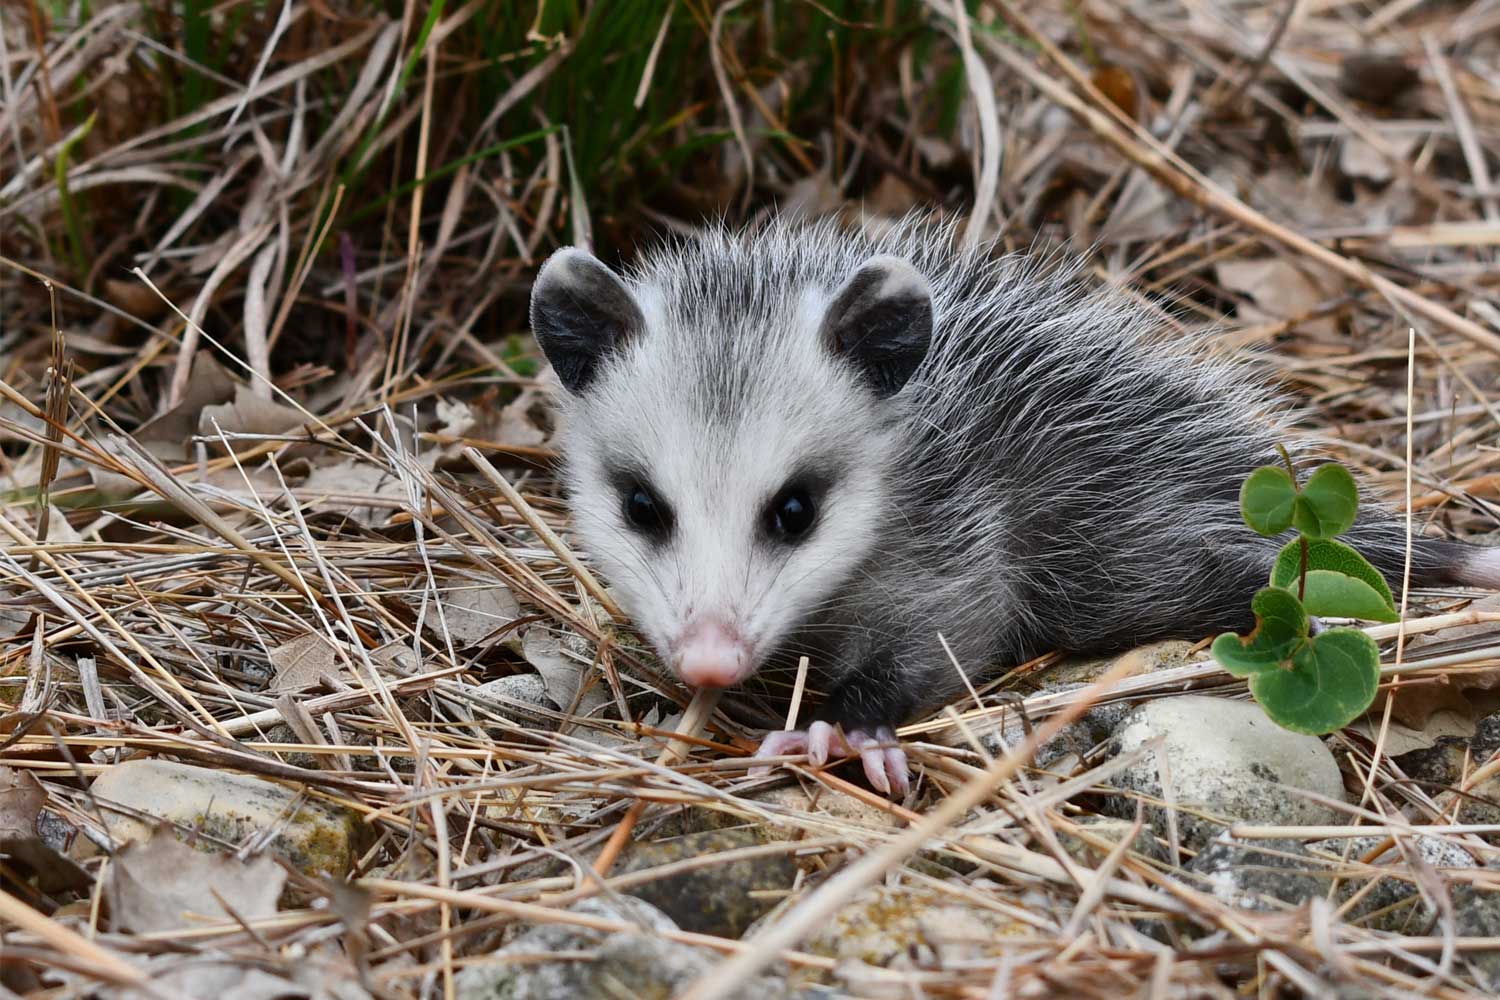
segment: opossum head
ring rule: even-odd
[[[566,477],[577,534],[644,634],[686,683],[721,688],[744,680],[830,604],[904,512],[892,509],[890,476],[903,402],[900,393],[927,353],[932,331],[932,301],[926,280],[905,260],[879,255],[825,280],[791,270],[768,275],[742,256],[662,258],[625,280],[585,251],[564,248],[547,261],[533,288],[532,327],[562,386],[561,418]]]

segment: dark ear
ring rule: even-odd
[[[633,296],[617,275],[585,250],[570,247],[557,251],[546,261],[533,286],[530,309],[531,323],[537,341],[566,389],[577,394],[586,388],[606,354],[643,330],[644,318]]]
[[[892,256],[877,256],[864,263],[835,295],[826,312],[822,328],[823,342],[832,353],[849,361],[862,374],[879,398],[894,395],[904,386],[928,352],[932,331],[932,311],[930,291],[926,279],[906,261]]]

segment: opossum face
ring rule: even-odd
[[[625,282],[586,252],[568,248],[546,262],[532,294],[532,325],[565,390],[561,409],[571,506],[578,535],[648,639],[688,684],[725,687],[749,677],[772,652],[794,643],[799,628],[817,620],[900,515],[890,501],[887,474],[898,439],[902,389],[925,355],[931,335],[932,305],[925,280],[907,263],[890,257],[874,257],[834,288],[789,288],[734,295],[711,273],[700,284]]]

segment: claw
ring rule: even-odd
[[[828,722],[816,721],[808,728],[807,743],[807,750],[810,762],[815,766],[821,767],[826,765],[832,753],[843,751],[842,741],[833,727]]]
[[[907,758],[890,727],[882,726],[869,730],[858,728],[843,732],[826,722],[818,721],[811,724],[807,730],[780,731],[767,734],[756,753],[757,759],[806,752],[812,766],[825,766],[831,758],[858,755],[865,774],[872,787],[886,796],[904,797],[910,789]],[[769,773],[770,765],[756,765],[749,772],[753,778]]]
[[[900,747],[892,730],[888,727],[877,727],[873,733],[858,729],[849,732],[848,741],[852,749],[859,754],[867,778],[875,789],[888,796],[904,797],[909,790],[908,763],[904,750]]]

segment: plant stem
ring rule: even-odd
[[[1286,448],[1282,444],[1278,443],[1274,446],[1282,458],[1295,487],[1297,484],[1297,475],[1291,458]]]

